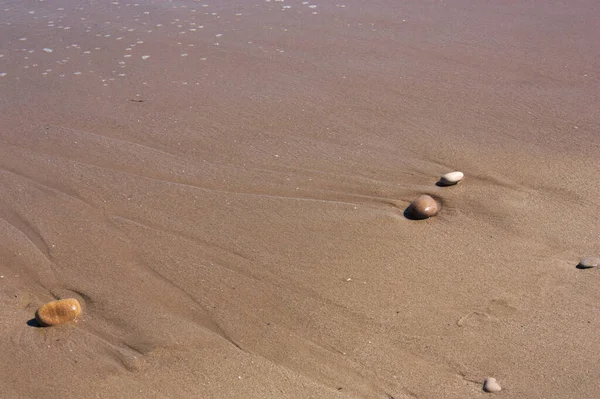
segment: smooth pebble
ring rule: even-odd
[[[600,266],[600,258],[598,257],[590,256],[582,259],[577,266],[577,268],[584,269],[592,268]]]
[[[462,172],[458,171],[454,171],[441,176],[440,181],[439,180],[440,185],[447,186],[454,185],[461,181],[463,179],[464,175]]]
[[[489,393],[493,393],[500,392],[502,388],[495,378],[489,377],[485,379],[483,387],[484,391]]]
[[[43,326],[53,326],[71,321],[80,315],[82,311],[79,301],[73,298],[68,298],[49,302],[39,308],[36,313],[35,317],[39,324]]]
[[[421,195],[415,200],[410,205],[407,210],[407,217],[414,219],[425,219],[436,215],[439,211],[439,206],[437,202],[431,196],[427,195]]]

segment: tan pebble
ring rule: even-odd
[[[451,172],[444,175],[440,178],[439,184],[443,186],[449,186],[454,185],[461,181],[463,179],[464,175],[462,172],[456,171],[455,172]]]
[[[484,383],[483,388],[485,392],[493,393],[500,392],[502,388],[495,378],[489,377],[485,379]]]
[[[49,302],[39,308],[36,313],[35,317],[39,324],[43,326],[52,326],[68,322],[79,316],[82,312],[80,304],[78,300],[73,298],[68,298]]]
[[[438,204],[431,196],[427,195],[421,195],[414,201],[411,204],[407,210],[407,217],[414,219],[425,219],[434,216],[438,213],[440,208]]]

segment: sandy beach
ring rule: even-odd
[[[600,393],[600,267],[576,268],[585,256],[600,257],[600,4],[596,1],[351,1],[252,0],[22,1],[0,0],[0,387],[0,398],[197,398],[475,398],[592,399]],[[74,322],[41,328],[34,319],[35,311],[50,300],[76,298],[84,311]],[[420,221],[404,217],[409,203],[426,193],[441,205],[438,215]],[[441,175],[461,170],[465,178],[453,187],[436,185]],[[503,390],[489,394],[482,389],[485,378],[494,377]]]

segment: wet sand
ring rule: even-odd
[[[495,377],[503,389],[498,396],[510,398],[593,398],[600,390],[600,269],[577,270],[580,258],[600,255],[600,131],[598,3],[594,1],[555,2],[387,1],[365,2],[238,1],[40,2],[0,1],[0,290],[0,397],[113,398],[480,398],[485,377]],[[32,320],[38,307],[56,298],[78,298],[84,315],[77,323],[38,329]],[[420,194],[430,194],[443,205],[439,215],[426,220],[407,220],[402,212]],[[457,186],[436,187],[440,175],[456,170],[466,173]]]

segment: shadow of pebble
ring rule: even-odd
[[[591,266],[593,267],[582,265],[583,264],[579,264],[575,266],[577,267],[575,268],[585,270],[589,269],[593,269],[595,267]]]
[[[43,326],[39,324],[39,322],[34,318],[29,320],[28,320],[26,324],[31,327],[38,328],[42,328]]]
[[[405,209],[403,213],[404,217],[410,220],[421,220],[425,218],[422,218],[416,217],[413,213],[413,208],[412,204]]]

